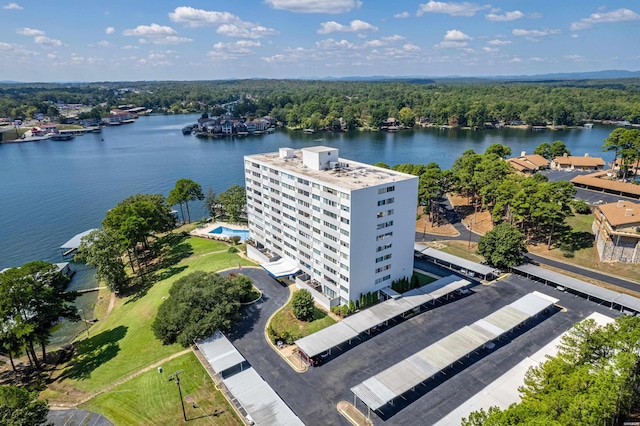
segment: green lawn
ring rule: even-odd
[[[418,272],[414,272],[414,273],[418,278],[420,287],[433,282],[437,280],[437,279],[427,275]]]
[[[151,324],[155,318],[157,310],[174,282],[181,277],[198,270],[207,271],[217,271],[242,265],[251,266],[251,262],[234,254],[219,251],[222,243],[194,238],[188,238],[181,244],[189,244],[198,255],[192,255],[164,271],[167,278],[157,282],[145,292],[125,298],[118,299],[112,312],[104,322],[99,322],[90,329],[90,337],[76,342],[76,349],[74,357],[68,366],[58,376],[56,381],[59,386],[52,386],[50,399],[56,399],[56,394],[63,394],[70,387],[86,392],[95,392],[122,378],[127,376],[154,362],[167,357],[181,350],[179,345],[163,345],[155,337],[151,329]],[[214,253],[206,254],[207,248]]]
[[[117,425],[174,425],[183,423],[183,416],[176,382],[167,380],[171,374],[180,370],[185,370],[179,377],[185,403],[185,410],[189,424],[196,425],[214,424],[219,425],[242,425],[241,421],[221,393],[215,387],[210,378],[193,353],[189,353],[174,359],[163,365],[163,372],[159,373],[156,369],[146,372],[108,392],[102,394],[81,406],[81,408],[97,412],[104,415]],[[197,408],[192,405],[194,401]]]
[[[329,316],[326,312],[316,307],[314,309],[314,320],[307,322],[298,320],[294,315],[291,300],[287,305],[280,310],[276,314],[271,320],[268,327],[272,329],[275,335],[286,341],[287,337],[291,340],[286,343],[292,343],[292,341],[316,332],[329,326],[337,322]]]
[[[193,249],[193,256],[197,256],[202,254],[209,253],[216,251],[223,251],[228,249],[229,245],[219,241],[206,239],[202,238],[190,238],[190,244]]]

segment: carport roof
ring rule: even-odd
[[[471,282],[454,275],[450,275],[424,286],[405,293],[397,299],[390,299],[359,312],[346,318],[340,322],[303,338],[295,342],[299,349],[309,357],[313,357],[341,344],[378,325],[396,317],[432,300],[437,299],[466,286]]]
[[[368,379],[350,390],[372,409],[376,410],[428,379],[448,366],[494,339],[514,328],[521,323],[557,302],[558,299],[553,298],[536,291],[527,295],[469,326],[464,327],[427,347],[415,354]],[[519,310],[526,307],[525,311]]]
[[[511,269],[556,284],[599,299],[611,303],[620,295],[620,293],[577,279],[534,265],[528,264],[524,264]]]
[[[220,331],[216,331],[213,336],[198,342],[197,343],[198,348],[207,360],[210,365],[216,373],[220,373],[245,361],[245,359],[232,344]]]
[[[240,403],[251,417],[256,425],[271,425],[292,426],[297,425],[304,426],[304,424],[277,394],[260,376],[253,368],[249,368],[230,377],[224,380],[224,383],[231,393]]]
[[[313,357],[341,344],[358,336],[359,333],[355,331],[343,322],[339,322],[335,324],[303,338],[295,342],[300,350],[302,350],[308,357]]]
[[[435,249],[431,247],[427,247],[421,251],[422,254],[436,260],[454,265],[460,268],[468,270],[484,276],[494,273],[495,269],[486,265],[475,262]],[[417,245],[413,245],[415,250]]]

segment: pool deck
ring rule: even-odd
[[[210,230],[211,231],[219,227],[223,226],[230,229],[237,230],[244,230],[248,231],[248,227],[241,225],[218,221],[218,222],[209,223],[201,226],[190,232],[190,235],[198,237],[230,242],[229,237],[222,234],[210,234]]]

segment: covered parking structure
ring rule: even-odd
[[[354,406],[358,398],[368,406],[368,417],[371,409],[378,410],[388,404],[393,404],[394,399],[401,396],[461,359],[522,324],[527,320],[537,315],[555,304],[559,300],[535,291],[498,310],[486,317],[460,329],[391,367],[377,374],[350,389],[354,394]]]
[[[434,303],[439,299],[464,288],[472,283],[455,275],[451,275],[440,279],[425,286],[408,291],[397,298],[387,300],[348,317],[338,323],[296,341],[295,343],[298,347],[298,354],[313,366],[317,363],[317,357],[346,342],[350,344],[353,339],[377,326],[387,324],[389,320],[411,312],[430,302]]]
[[[222,378],[221,382],[217,380],[218,388],[226,389],[231,403],[246,413],[247,423],[251,424],[269,426],[273,425],[292,426],[304,426],[304,424],[259,374],[247,363],[245,359],[235,347],[221,332],[218,331],[208,338],[195,343],[198,348],[215,374]]]
[[[461,274],[473,277],[478,277],[483,280],[493,280],[498,274],[495,268],[475,262],[429,247],[419,244],[414,244],[414,252],[416,257],[423,258],[437,265]]]
[[[614,291],[574,278],[531,264],[525,264],[512,268],[513,272],[531,279],[555,286],[558,290],[565,291],[569,290],[579,295],[583,295],[589,300],[599,301],[599,303],[606,303],[610,305],[610,308],[618,307],[621,312],[632,314],[640,315],[640,299],[632,296]]]

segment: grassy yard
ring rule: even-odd
[[[158,307],[167,296],[171,285],[178,279],[194,271],[216,271],[236,267],[240,264],[246,266],[253,265],[250,261],[222,250],[227,246],[219,242],[189,238],[179,244],[185,250],[197,253],[160,272],[163,279],[129,297],[117,299],[113,310],[105,321],[99,321],[89,330],[91,336],[75,343],[75,356],[67,366],[53,375],[53,381],[43,396],[54,402],[58,399],[62,402],[98,391],[115,382],[155,362],[182,350],[179,345],[163,345],[155,337],[151,329],[151,324],[155,318]]]
[[[463,241],[452,240],[450,241],[440,241],[427,243],[429,246],[453,255],[475,262],[480,262],[485,261],[483,257],[475,253],[477,249],[477,243],[471,243],[470,248],[468,243]]]
[[[275,334],[284,340],[291,339],[288,343],[292,343],[292,341],[316,332],[329,326],[337,322],[329,316],[326,312],[316,307],[314,309],[314,320],[307,322],[298,320],[294,315],[291,301],[271,319],[269,325]]]
[[[210,378],[192,352],[174,359],[163,365],[163,373],[159,373],[156,369],[146,372],[82,405],[81,408],[101,413],[117,425],[170,425],[183,423],[183,416],[176,382],[168,380],[170,374],[180,370],[185,370],[179,377],[185,403],[185,410],[189,424],[196,425],[211,424],[229,426],[242,425],[241,421],[221,393],[215,387]],[[197,404],[195,409],[193,403]]]
[[[414,272],[414,273],[418,278],[420,287],[433,282],[437,280],[437,279],[430,276],[418,272]]]

